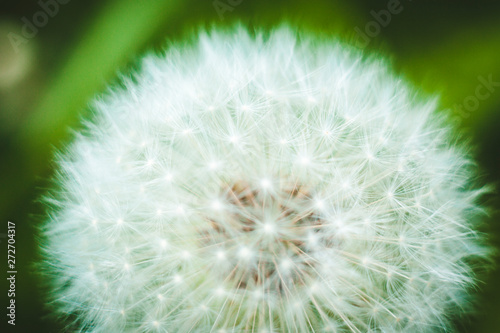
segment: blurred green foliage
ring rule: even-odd
[[[34,201],[51,185],[48,180],[54,171],[51,161],[54,151],[61,148],[70,137],[70,128],[79,128],[79,118],[89,112],[87,106],[92,97],[104,92],[107,84],[115,82],[118,72],[126,73],[137,64],[140,55],[150,50],[159,51],[173,42],[184,39],[200,28],[241,22],[255,28],[270,28],[285,21],[305,30],[318,31],[350,41],[359,46],[391,57],[398,72],[432,95],[441,95],[441,108],[450,110],[458,126],[466,129],[467,138],[477,146],[477,156],[489,182],[498,183],[500,175],[500,88],[493,84],[487,97],[477,95],[478,88],[488,78],[500,83],[500,21],[500,3],[492,1],[419,1],[401,0],[397,12],[385,17],[389,2],[364,0],[273,1],[151,0],[146,2],[130,0],[74,1],[59,6],[58,11],[29,38],[22,34],[26,19],[33,23],[34,16],[43,9],[36,0],[3,1],[0,7],[0,150],[1,155],[0,222],[3,234],[8,220],[17,222],[18,306],[16,332],[52,332],[61,330],[57,323],[47,318],[40,279],[32,263],[39,261],[37,230],[43,220],[43,207]],[[485,281],[478,315],[464,320],[459,324],[464,332],[500,332],[500,288],[495,285],[500,275],[497,268]],[[499,245],[500,228],[493,212],[489,228],[494,242]],[[13,51],[11,32],[25,39],[18,52]],[[498,196],[492,195],[485,199],[494,210],[498,206]],[[1,250],[2,262],[6,262],[6,250]],[[4,279],[0,290],[8,290]],[[366,36],[361,39],[359,31]]]

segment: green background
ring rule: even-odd
[[[45,307],[41,279],[34,264],[39,261],[37,230],[44,218],[43,206],[36,201],[51,185],[49,180],[54,171],[52,156],[71,136],[70,130],[79,128],[79,119],[86,115],[91,98],[103,92],[108,84],[117,83],[117,73],[129,73],[138,63],[140,56],[151,50],[158,51],[188,37],[201,28],[244,22],[247,26],[270,28],[287,21],[301,30],[318,31],[347,40],[370,52],[376,52],[391,59],[397,72],[431,95],[441,95],[441,108],[452,113],[454,122],[463,130],[464,138],[474,143],[476,156],[483,173],[483,181],[498,184],[500,177],[500,87],[494,87],[487,98],[478,99],[477,105],[472,104],[482,77],[500,83],[500,3],[496,1],[476,0],[422,1],[400,0],[399,11],[381,24],[377,22],[374,14],[386,9],[391,1],[357,0],[346,1],[224,0],[214,2],[227,4],[226,10],[216,8],[213,0],[160,0],[138,1],[129,0],[73,1],[59,5],[58,11],[43,23],[42,6],[35,0],[3,0],[0,9],[0,222],[0,272],[6,271],[6,243],[7,221],[15,221],[17,228],[16,240],[17,278],[16,294],[17,314],[15,328],[4,326],[7,320],[2,310],[0,328],[7,327],[5,332],[59,332],[62,328],[50,318]],[[500,332],[500,271],[497,267],[489,275],[481,275],[480,296],[477,314],[459,320],[457,324],[462,332]],[[496,211],[499,206],[498,194],[491,194],[483,199],[493,211],[485,228],[494,244],[500,245],[500,228]],[[1,307],[8,306],[6,278],[0,278]],[[24,24],[39,19],[38,31],[22,31]],[[369,33],[369,44],[364,45],[358,31]],[[14,37],[19,44],[16,52],[12,42]]]

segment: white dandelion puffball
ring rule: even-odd
[[[59,158],[58,189],[51,196],[50,220],[45,226],[45,254],[50,274],[53,302],[72,330],[86,332],[422,332],[453,331],[452,320],[470,304],[469,290],[475,285],[474,266],[488,255],[481,236],[475,231],[482,209],[475,203],[484,189],[470,185],[476,177],[474,164],[436,110],[436,101],[420,101],[411,86],[391,73],[384,61],[362,56],[359,51],[336,41],[304,35],[298,38],[291,28],[284,27],[254,36],[239,26],[231,31],[201,33],[196,43],[173,46],[165,54],[146,56],[137,73],[95,103],[94,118]]]

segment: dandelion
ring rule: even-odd
[[[58,188],[49,201],[53,204],[44,231],[46,242],[44,251],[51,280],[53,304],[72,330],[91,332],[417,332],[453,331],[452,318],[468,308],[470,287],[475,286],[474,265],[488,256],[488,249],[476,231],[481,208],[476,203],[484,189],[471,186],[476,170],[464,147],[456,143],[443,115],[436,113],[436,100],[420,100],[409,85],[391,73],[384,61],[362,56],[358,51],[342,43],[305,35],[298,39],[292,29],[284,27],[267,34],[251,35],[241,27],[229,32],[201,33],[196,44],[173,46],[164,55],[146,56],[138,73],[94,104],[95,117],[59,158]]]

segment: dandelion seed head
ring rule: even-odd
[[[488,248],[476,230],[482,208],[475,203],[485,189],[470,186],[475,177],[474,163],[454,138],[434,100],[421,100],[412,87],[393,74],[385,61],[365,58],[360,52],[340,42],[304,35],[298,40],[293,30],[287,27],[253,37],[242,28],[201,34],[195,46],[174,46],[162,56],[146,56],[136,77],[95,104],[95,115],[86,135],[77,137],[60,160],[59,190],[45,228],[47,243],[44,250],[53,278],[53,300],[62,316],[73,318],[76,331],[97,332],[376,332],[422,332],[453,331],[452,317],[467,308],[469,288],[475,285],[473,262],[488,258]]]

